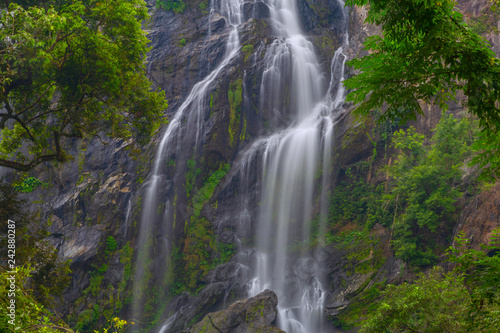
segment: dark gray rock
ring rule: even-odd
[[[191,333],[207,332],[220,333],[231,333],[276,332],[285,332],[271,325],[275,320],[277,315],[277,306],[278,302],[276,294],[270,290],[266,290],[256,296],[243,301],[236,302],[226,309],[218,312],[207,314],[203,320],[192,328]]]
[[[210,23],[211,33],[217,33],[225,27],[227,23],[225,18],[218,14],[219,13],[214,13],[211,18]]]
[[[259,1],[257,2],[245,2],[243,5],[243,10],[244,18],[247,20],[251,18],[262,19],[271,17],[270,16],[270,11],[269,7],[263,2]]]
[[[186,292],[174,298],[168,305],[164,312],[164,322],[157,327],[153,332],[158,332],[162,330],[167,333],[176,332],[181,332],[201,319],[204,315],[210,311],[216,311],[222,302],[229,287],[229,283],[217,282],[211,284],[205,288],[196,296],[190,296]]]

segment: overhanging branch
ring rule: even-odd
[[[58,154],[50,154],[48,155],[43,155],[36,158],[27,164],[24,164],[4,159],[0,159],[0,166],[1,166],[21,171],[28,171],[32,169],[41,163],[58,159]]]

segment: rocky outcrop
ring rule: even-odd
[[[190,332],[193,333],[260,333],[285,332],[272,325],[277,316],[277,306],[278,302],[276,294],[270,290],[266,290],[256,296],[246,300],[237,302],[233,304],[226,309],[218,312],[207,314],[204,319],[193,327]]]
[[[470,241],[469,247],[480,250],[482,244],[488,244],[493,230],[500,227],[500,184],[497,183],[496,185],[471,198],[469,203],[463,210],[460,217],[459,217],[457,226],[455,229],[454,236],[457,237],[459,232],[463,232]]]
[[[98,139],[75,142],[74,160],[55,168],[45,164],[35,175],[52,186],[48,189],[39,189],[27,196],[32,201],[31,210],[39,213],[40,221],[48,221],[51,242],[58,248],[60,259],[72,259],[73,280],[59,307],[62,314],[88,326],[79,327],[90,331],[98,316],[114,313],[126,318],[130,313],[124,310],[132,302],[130,277],[140,220],[144,191],[148,173],[161,133],[138,155],[130,156],[130,142],[118,141],[102,142]],[[241,175],[237,168],[232,168],[200,210],[200,216],[206,219],[212,228],[214,237],[222,244],[239,244],[237,259],[195,276],[201,289],[191,295],[185,292],[171,296],[167,286],[157,298],[169,304],[157,308],[159,320],[169,327],[168,332],[184,331],[195,325],[191,332],[280,332],[272,324],[276,316],[276,295],[269,291],[206,316],[207,312],[220,310],[235,300],[247,296],[247,284],[254,258],[251,248],[259,202],[257,194],[262,186],[258,165],[251,165],[251,175]],[[205,101],[205,112],[199,119],[203,146],[194,153],[194,147],[188,145],[181,153],[186,156],[172,156],[165,164],[185,163],[189,159],[195,159],[197,171],[189,186],[200,189],[211,174],[225,164],[238,165],[243,151],[259,138],[287,125],[291,122],[288,114],[273,114],[260,104],[261,84],[265,65],[263,60],[276,37],[271,27],[269,7],[263,1],[244,1],[243,6],[243,22],[239,28],[241,51],[213,82]],[[179,14],[155,8],[155,0],[147,0],[153,16],[146,26],[152,46],[148,59],[147,70],[153,81],[165,91],[170,105],[168,115],[173,115],[194,86],[220,63],[231,27],[225,18],[215,11],[209,15],[208,1],[194,0],[185,1],[187,10]],[[391,232],[380,226],[373,231],[378,245],[370,245],[353,258],[347,258],[354,250],[343,249],[335,244],[316,250],[312,256],[325,277],[323,282],[329,293],[325,303],[325,315],[334,319],[365,290],[382,281],[394,282],[400,274],[401,263],[386,252]],[[333,54],[342,41],[342,31],[349,30],[349,45],[343,52],[350,58],[366,55],[362,43],[366,36],[381,33],[377,27],[363,24],[367,9],[358,7],[349,8],[349,26],[341,24],[341,16],[346,15],[339,1],[313,0],[298,0],[302,25],[315,49],[325,76],[329,73]],[[473,237],[473,246],[484,243],[492,229],[500,224],[500,190],[498,186],[473,199],[462,215],[458,229]],[[165,183],[178,183],[177,188],[162,192],[163,197],[170,197],[175,218],[175,232],[158,227],[154,244],[165,240],[168,233],[176,254],[181,254],[186,230],[193,214],[192,199],[184,193],[188,180],[185,174],[172,171]],[[340,117],[336,130],[336,165],[340,167],[365,160],[372,155],[373,147],[365,128],[355,127],[349,114],[350,108]],[[159,255],[157,250],[148,268],[152,276],[150,284],[172,282],[172,262]],[[436,108],[424,107],[424,115],[414,124],[420,132],[430,132],[439,119],[440,113]],[[245,176],[248,181],[245,224],[235,218],[241,211],[241,180]],[[230,106],[229,96],[234,96],[237,90],[242,96],[239,106]],[[107,237],[115,238],[118,248],[108,248]],[[283,78],[284,89],[288,89],[286,73]],[[497,37],[490,37],[494,44],[500,45]]]

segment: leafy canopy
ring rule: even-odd
[[[56,160],[62,162],[68,158],[66,151],[72,138],[92,137],[102,133],[115,138],[133,138],[141,142],[146,140],[160,124],[162,112],[167,106],[163,92],[151,90],[151,84],[146,77],[144,63],[148,42],[140,22],[148,17],[144,0],[61,0],[57,1],[4,1],[0,6],[0,112],[0,166],[26,171],[45,161]]]
[[[467,287],[471,292],[471,298],[472,302],[468,312],[468,331],[496,332],[500,324],[500,291],[498,287],[500,284],[500,228],[494,228],[491,233],[489,244],[482,246],[483,251],[481,251],[470,248],[470,242],[465,236],[465,232],[460,232],[455,241],[457,246],[448,248],[449,260],[458,264],[456,270],[461,273],[465,274]]]
[[[373,110],[386,105],[385,118],[406,120],[415,119],[417,114],[422,113],[418,100],[439,105],[444,110],[448,108],[446,102],[454,101],[458,91],[463,91],[467,97],[467,106],[470,112],[478,116],[482,128],[489,129],[491,134],[500,129],[500,115],[498,105],[500,94],[500,62],[485,40],[470,30],[463,20],[462,14],[454,10],[457,1],[449,0],[347,0],[347,5],[370,5],[366,22],[382,26],[383,36],[372,36],[366,39],[365,48],[371,53],[363,58],[351,60],[349,64],[361,73],[345,81],[346,87],[354,90],[348,95],[347,100],[360,104],[356,111],[359,115],[367,115]]]
[[[407,332],[467,332],[467,323],[464,315],[471,303],[470,296],[464,283],[464,276],[450,273],[446,274],[439,267],[435,267],[427,275],[421,274],[414,284],[406,283],[398,286],[390,285],[382,293],[384,298],[375,314],[364,325],[361,332],[368,333]]]
[[[468,248],[468,241],[462,232],[457,240],[458,247],[449,249],[450,261],[458,264],[453,271],[445,273],[442,268],[437,266],[433,268],[426,274],[421,274],[414,283],[404,283],[398,286],[390,285],[382,293],[383,299],[379,304],[376,313],[366,321],[361,329],[362,333],[411,332],[498,332],[500,321],[499,313],[500,307],[500,293],[498,289],[500,277],[500,229],[494,229],[490,240],[490,244],[486,246],[486,252]]]
[[[435,233],[438,228],[451,218],[451,214],[455,209],[455,202],[461,195],[458,185],[461,178],[463,162],[471,153],[471,141],[468,135],[469,129],[474,126],[466,119],[459,120],[450,115],[444,114],[434,130],[430,146],[424,146],[424,136],[411,127],[407,131],[399,130],[393,136],[393,146],[401,151],[395,163],[386,170],[393,178],[393,186],[389,196],[396,200],[402,214],[394,219],[394,236],[393,243],[397,256],[413,264],[423,266],[431,264],[435,257],[432,253],[433,244],[428,242],[429,234]]]

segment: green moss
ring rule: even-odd
[[[186,40],[187,39],[183,38],[179,41],[179,46],[184,47],[186,44]]]
[[[130,246],[128,241],[120,252],[121,256],[120,257],[120,263],[125,265],[122,280],[123,289],[128,281],[129,281],[131,272],[131,268],[133,256],[133,250]]]
[[[80,174],[79,179],[78,179],[76,184],[77,186],[81,184],[87,179],[91,176],[90,172],[85,172]]]
[[[244,141],[246,136],[246,132],[247,122],[246,118],[243,118],[243,126],[242,130],[240,134],[240,142]]]
[[[185,190],[186,188],[186,196],[189,198],[192,193],[194,187],[194,183],[196,179],[197,176],[201,173],[201,169],[196,167],[196,161],[193,159],[189,159],[187,162],[187,171],[185,175],[186,181]]]
[[[168,11],[172,11],[177,14],[183,13],[186,7],[185,3],[181,0],[157,0],[156,3],[157,8],[160,8]]]
[[[212,173],[209,177],[204,183],[201,189],[197,192],[192,201],[194,216],[197,217],[200,215],[200,212],[206,202],[211,198],[216,187],[229,170],[231,165],[225,164],[219,167],[219,169]]]
[[[327,24],[327,19],[330,14],[330,11],[326,8],[322,6],[320,6],[315,3],[308,1],[310,7],[322,21],[323,24]]]
[[[251,54],[253,53],[253,45],[251,44],[247,44],[242,47],[242,51],[245,55],[244,62],[246,62]]]
[[[207,220],[203,218],[196,219],[193,216],[187,230],[187,234],[184,243],[183,257],[186,286],[192,290],[197,288],[199,277],[203,277],[210,270],[210,260],[212,253],[216,250],[215,238],[211,226]]]
[[[228,130],[230,138],[230,144],[233,145],[234,143],[234,137],[239,127],[240,119],[240,107],[242,103],[243,98],[242,91],[242,87],[243,83],[242,79],[239,79],[229,85],[228,94],[228,100],[230,107],[230,115],[229,128]]]
[[[82,173],[85,161],[85,153],[86,152],[82,151],[78,154],[78,171],[80,175]]]

